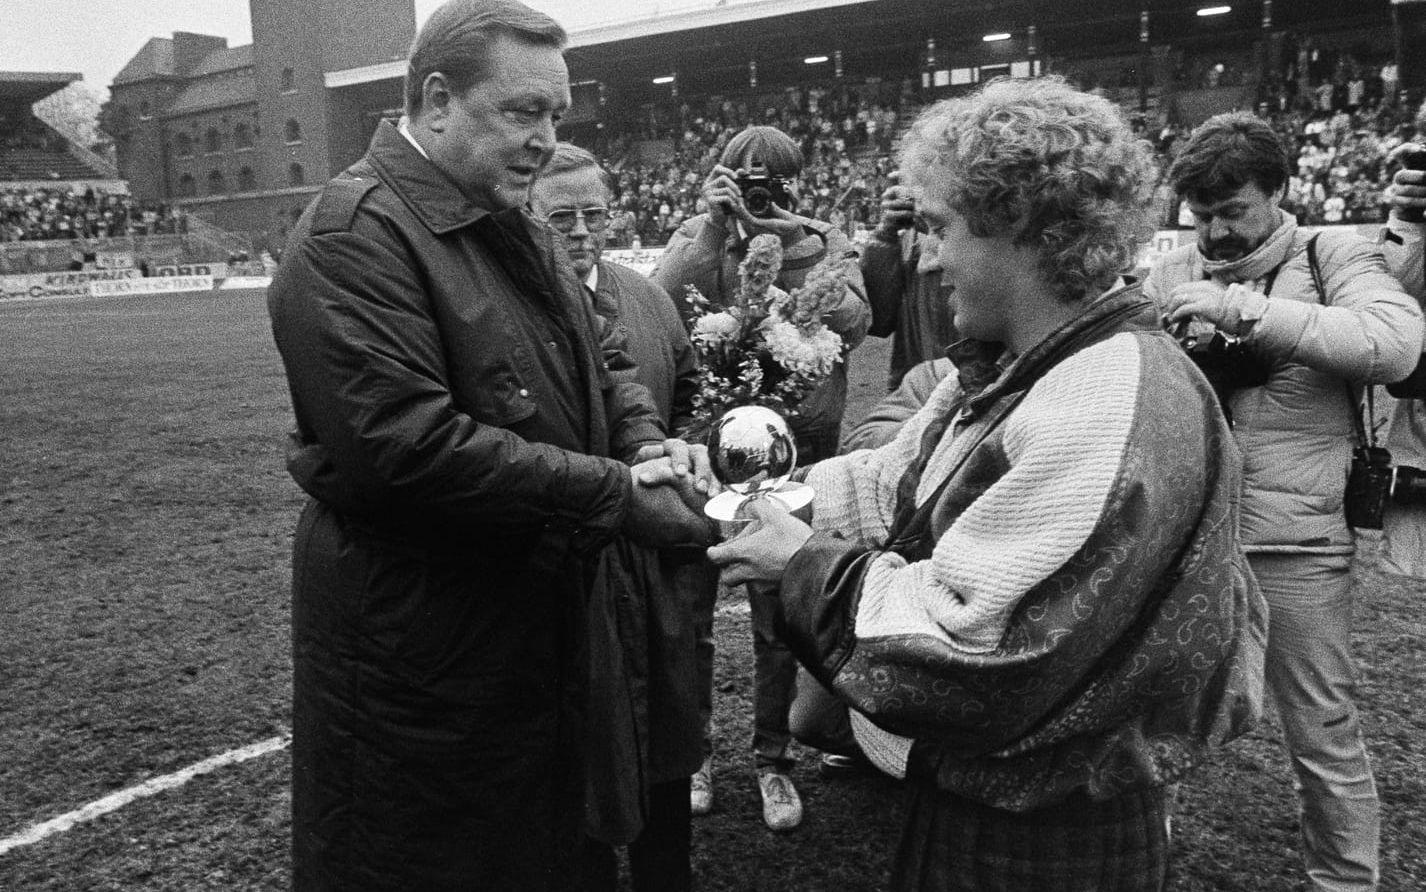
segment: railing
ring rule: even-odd
[[[196,233],[193,228],[194,219],[189,217],[190,232],[181,234],[135,235],[85,240],[56,240],[8,242],[0,243],[0,274],[20,274],[67,270],[78,252],[117,253],[132,253],[136,264],[146,260],[151,264],[171,264],[226,261],[233,253],[248,252],[250,257],[256,257],[251,234],[227,232],[210,226],[210,232]]]

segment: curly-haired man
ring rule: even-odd
[[[907,778],[911,800],[891,883],[894,890],[1158,890],[1165,881],[1167,858],[1165,785],[1183,774],[1207,748],[1243,732],[1260,710],[1264,608],[1236,538],[1240,458],[1208,384],[1157,322],[1153,305],[1120,277],[1135,259],[1151,177],[1148,155],[1114,105],[1052,79],[995,81],[970,97],[941,102],[924,113],[909,136],[901,163],[924,217],[941,238],[940,271],[957,296],[957,325],[973,342],[952,350],[957,366],[888,445],[819,462],[806,477],[817,493],[810,528],[766,500],[751,505],[752,530],[709,551],[729,582],[775,581],[793,649],[819,682],[850,707],[850,726],[861,749],[884,771]]]

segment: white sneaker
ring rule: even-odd
[[[692,816],[702,816],[710,813],[713,805],[713,792],[711,766],[711,756],[704,760],[701,766],[691,777],[690,792],[690,808]]]
[[[798,826],[802,819],[802,805],[798,794],[790,778],[786,774],[770,769],[759,773],[758,779],[763,806],[763,818],[768,827],[775,831],[789,830]]]

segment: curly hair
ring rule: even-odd
[[[1033,79],[997,78],[969,96],[937,102],[916,120],[901,153],[901,170],[908,183],[922,194],[932,195],[963,217],[970,233],[978,237],[1010,237],[1014,245],[1038,248],[1040,272],[1062,302],[1095,296],[1112,286],[1116,278],[1134,266],[1142,240],[1147,236],[1154,167],[1149,144],[1136,138],[1119,108],[1102,97],[1075,90],[1058,76]]]

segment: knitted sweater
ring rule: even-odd
[[[1173,341],[1148,321],[1127,321],[1151,306],[1132,288],[1095,301],[1082,316],[1021,357],[982,393],[967,392],[961,375],[948,377],[888,446],[818,463],[807,478],[816,491],[814,535],[789,564],[782,581],[782,605],[793,648],[819,679],[851,704],[858,737],[883,766],[1001,808],[1023,810],[1059,801],[1079,788],[1101,797],[1178,777],[1204,748],[1242,733],[1259,711],[1264,608],[1236,540],[1239,458],[1207,384]]]

